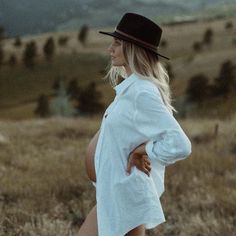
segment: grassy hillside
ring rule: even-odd
[[[0,187],[0,235],[14,236],[18,235],[69,236],[76,232],[89,211],[95,205],[95,189],[89,180],[85,172],[84,162],[86,146],[99,127],[100,121],[97,117],[89,119],[82,118],[74,119],[55,119],[12,122],[8,121],[0,122]],[[149,230],[147,235],[178,236],[193,236],[202,235],[206,236],[219,235],[236,235],[235,224],[236,218],[235,214],[236,180],[235,169],[236,159],[235,124],[236,116],[226,122],[215,119],[198,119],[178,120],[192,142],[192,155],[187,159],[166,168],[166,190],[161,198],[167,222],[153,230]],[[219,125],[218,135],[214,138],[213,134],[215,124]]]
[[[211,18],[215,16],[235,16],[235,0],[203,0],[199,1],[189,0],[162,0],[154,1],[140,0],[132,1],[120,0],[118,5],[116,1],[106,0],[100,0],[99,2],[95,0],[83,1],[85,0],[58,0],[44,1],[40,2],[36,0],[21,0],[21,4],[19,5],[17,0],[1,0],[0,11],[1,23],[6,29],[8,35],[17,35],[32,34],[41,32],[54,31],[65,29],[71,29],[78,30],[84,22],[94,27],[107,26],[112,26],[116,24],[122,14],[126,12],[135,12],[146,15],[150,17],[157,17],[161,22],[173,20],[175,17],[191,15],[191,17],[206,18]],[[110,15],[106,13],[115,13]]]
[[[63,75],[68,82],[73,78],[77,78],[81,87],[85,86],[88,82],[92,80],[96,82],[99,90],[103,93],[103,101],[107,106],[114,97],[114,92],[108,83],[101,80],[102,73],[109,61],[108,54],[106,50],[111,40],[111,38],[98,33],[98,29],[91,29],[88,36],[87,46],[84,48],[77,40],[77,32],[67,32],[49,33],[41,35],[29,36],[22,39],[23,46],[16,49],[13,45],[14,40],[10,39],[4,42],[5,65],[13,52],[17,56],[18,64],[12,68],[7,65],[0,67],[0,118],[9,119],[21,119],[34,117],[33,111],[36,106],[36,100],[41,92],[50,95],[52,92],[51,88],[55,78],[59,75]],[[232,42],[235,37],[235,29],[236,19],[233,18],[219,20],[200,22],[171,26],[163,26],[163,37],[167,42],[167,48],[160,47],[160,52],[172,59],[168,62],[171,64],[175,79],[171,85],[174,99],[180,99],[185,93],[189,78],[198,73],[204,73],[209,79],[211,83],[218,74],[221,64],[226,60],[236,61],[235,46]],[[38,52],[35,69],[32,71],[27,69],[22,65],[21,61],[24,45],[31,40],[35,40],[37,44]],[[53,36],[57,46],[55,57],[51,63],[47,63],[44,58],[42,51],[43,45],[49,36]],[[195,53],[192,48],[193,43],[202,41],[204,32],[210,27],[213,32],[213,42],[210,47],[204,46],[201,52]],[[69,41],[67,47],[58,47],[57,40],[61,35],[65,35],[69,37]],[[234,27],[231,31],[225,30],[225,23],[232,20]],[[212,107],[212,101],[206,101],[206,107],[214,109],[214,103]],[[225,100],[219,106],[219,110],[225,104]],[[232,109],[236,108],[235,102],[232,102]],[[236,97],[233,93],[231,101]],[[104,29],[104,30],[113,31],[113,29]],[[167,63],[163,58],[162,62]]]

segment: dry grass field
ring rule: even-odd
[[[72,119],[59,118],[44,120],[6,121],[0,122],[0,143],[0,235],[14,236],[19,235],[65,236],[74,234],[95,202],[95,188],[87,178],[84,166],[85,150],[86,146],[99,127],[100,119],[96,117],[88,119],[84,118]],[[225,121],[214,119],[196,119],[178,120],[191,140],[192,144],[192,155],[187,159],[166,168],[166,190],[161,199],[166,217],[167,222],[152,230],[148,230],[147,235],[180,236],[195,236],[199,235],[210,236],[235,236],[236,210],[235,200],[236,194],[236,175],[235,171],[236,159],[236,133],[234,128],[236,124],[236,116],[232,120]],[[213,137],[215,123],[219,125],[218,137]]]

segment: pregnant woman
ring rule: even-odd
[[[107,75],[116,93],[114,100],[108,107],[103,116],[100,128],[95,135],[88,146],[86,158],[86,168],[88,175],[96,189],[96,204],[91,210],[79,230],[77,236],[144,236],[146,229],[154,228],[165,221],[160,199],[164,191],[164,181],[165,167],[187,157],[191,154],[191,142],[173,115],[174,108],[171,104],[171,100],[168,75],[159,58],[169,59],[158,52],[158,46],[161,38],[162,30],[156,23],[141,15],[134,13],[125,13],[114,32],[99,32],[111,37],[112,41],[108,49],[111,59],[111,67]],[[123,81],[118,84],[118,80],[123,77]]]

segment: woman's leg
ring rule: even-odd
[[[98,236],[97,216],[96,204],[91,210],[87,216],[85,220],[81,226],[76,236]]]
[[[135,228],[128,232],[125,236],[145,236],[145,226],[143,225],[139,225],[139,226]]]
[[[91,210],[87,216],[85,220],[81,226],[76,236],[98,236],[97,216],[96,206],[96,204]],[[139,225],[139,226],[135,228],[128,232],[125,236],[145,236],[145,226],[143,225]]]

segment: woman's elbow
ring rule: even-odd
[[[190,156],[192,152],[192,146],[190,140],[188,138],[184,141],[184,145],[181,145],[181,147],[179,155],[181,157],[184,159]]]
[[[179,158],[182,159],[187,158],[192,152],[192,146],[190,141],[186,134],[183,132],[179,132],[179,130],[177,131],[173,131],[169,144],[170,146],[173,145],[173,150],[172,148],[173,154],[173,155],[177,157],[179,160]]]

